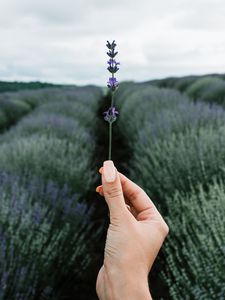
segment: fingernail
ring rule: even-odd
[[[108,161],[104,161],[103,168],[104,166],[104,175],[106,182],[110,183],[115,181],[116,177],[116,172],[115,167],[113,163],[113,161],[109,160]]]
[[[96,188],[96,192],[99,192],[101,187],[102,186],[97,186]]]
[[[101,175],[103,171],[103,167],[100,167],[99,172]]]

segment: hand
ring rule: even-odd
[[[100,171],[102,174],[102,185],[96,189],[105,199],[109,208],[110,218],[110,223],[107,234],[104,257],[104,263],[100,270],[97,278],[96,287],[97,294],[100,300],[116,300],[151,299],[148,284],[148,274],[168,232],[169,228],[156,208],[146,193],[137,185],[130,180],[125,176],[117,171],[112,161],[108,159],[104,164]]]

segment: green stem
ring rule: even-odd
[[[109,122],[109,160],[111,160],[112,146],[112,122]],[[114,91],[112,91],[111,94],[111,107],[113,107],[114,93]]]
[[[114,91],[112,91],[111,94],[111,108],[113,106],[114,98]]]
[[[109,160],[111,160],[111,155],[112,141],[112,122],[110,122],[109,125]]]

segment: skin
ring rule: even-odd
[[[104,170],[107,166],[108,162],[112,163],[112,161],[106,161],[103,166],[99,171],[101,174],[102,184],[95,189],[100,195],[104,197],[109,208],[110,222],[107,234],[104,256],[104,262],[98,274],[96,285],[96,291],[100,300],[137,300],[148,300],[152,299],[150,293],[148,285],[148,275],[159,251],[169,231],[168,226],[151,200],[142,188],[141,188],[121,173],[114,167],[116,172],[116,178],[114,182],[106,182],[104,174]]]

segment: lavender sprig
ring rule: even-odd
[[[112,123],[115,122],[119,113],[113,105],[114,95],[115,92],[118,87],[118,82],[114,75],[119,69],[117,66],[121,64],[115,60],[115,56],[119,53],[114,51],[116,46],[115,39],[111,44],[108,40],[106,46],[107,46],[109,50],[108,50],[107,54],[110,58],[107,62],[108,65],[107,70],[111,73],[111,77],[109,79],[107,83],[107,85],[111,92],[111,105],[109,109],[105,112],[102,114],[104,114],[104,118],[108,123],[109,121],[109,160],[111,160],[112,139]]]

